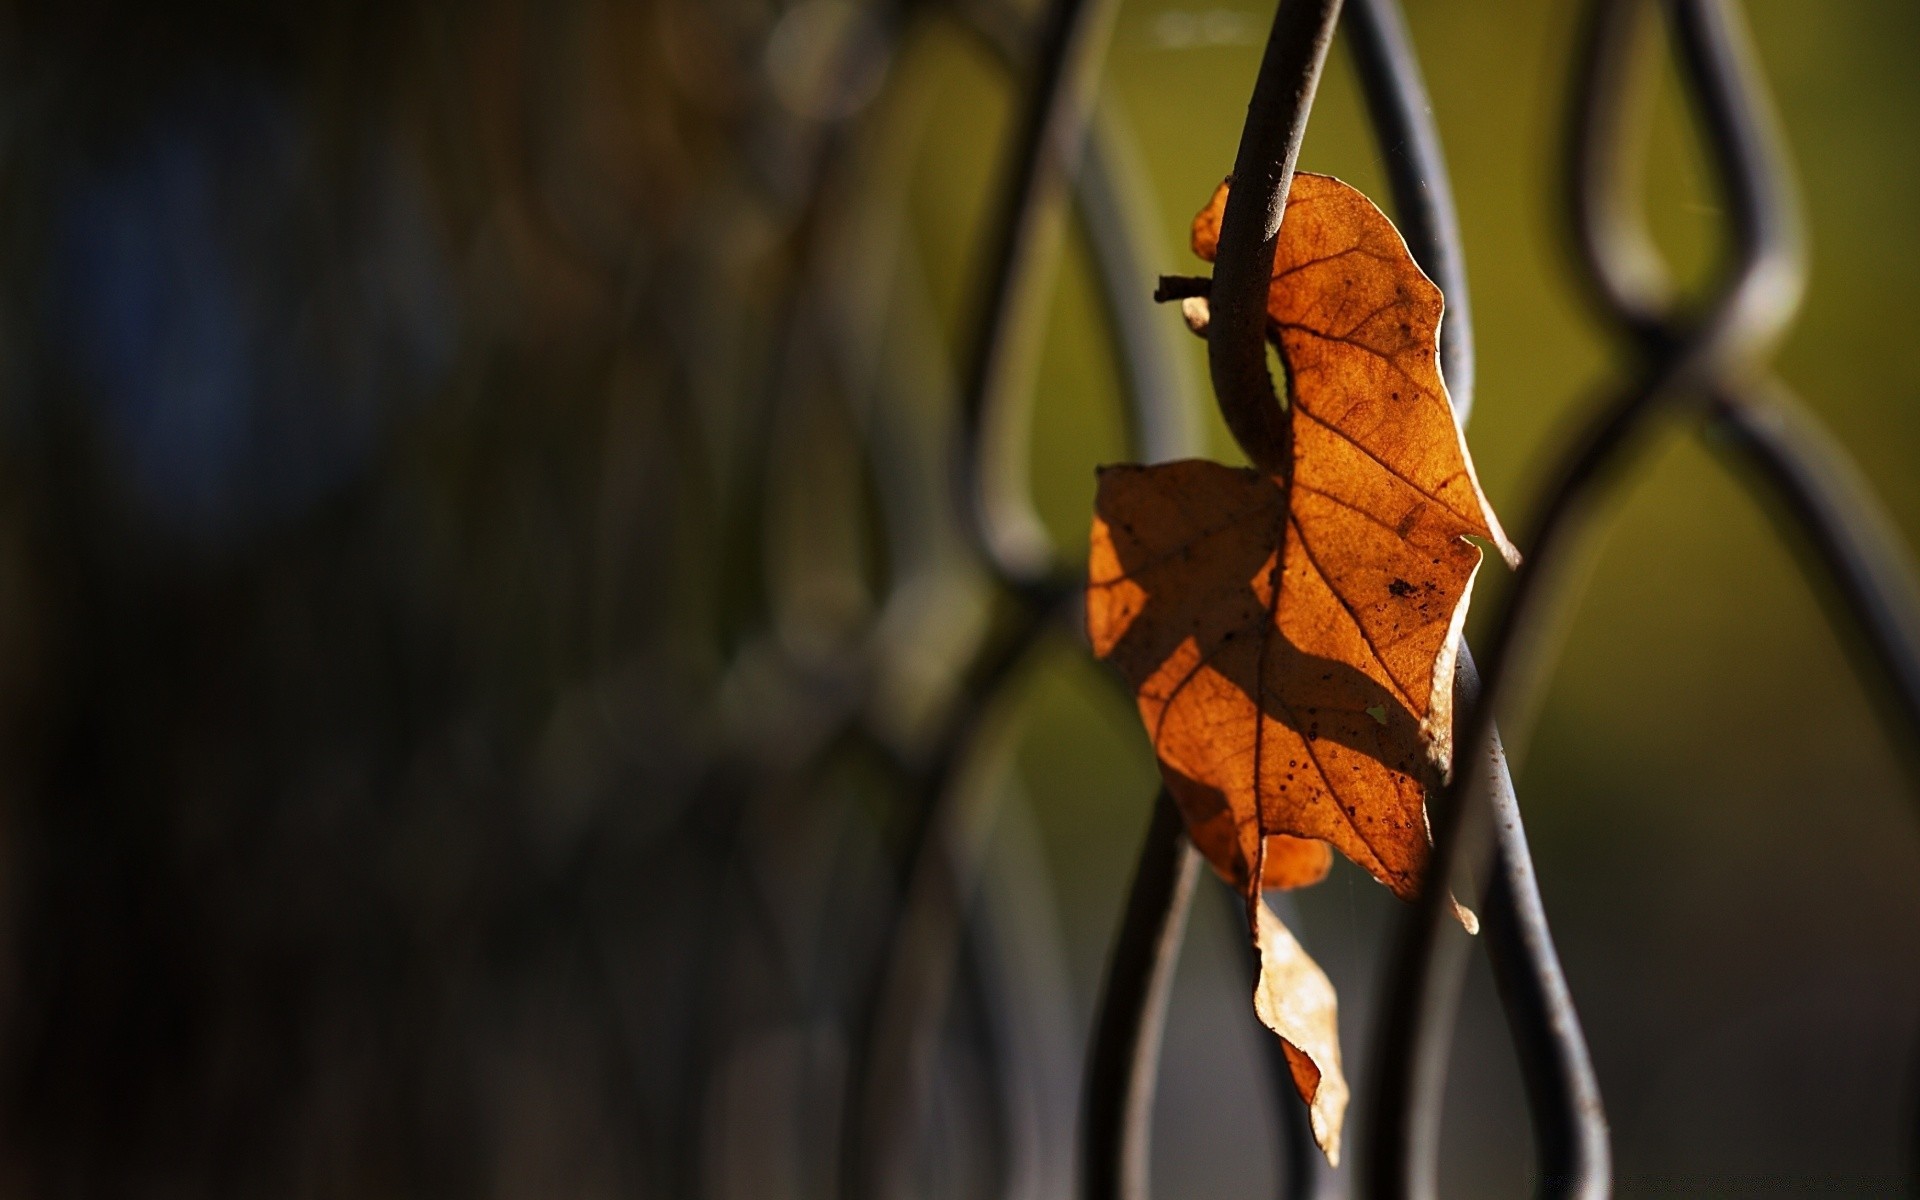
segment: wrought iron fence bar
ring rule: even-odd
[[[1853,626],[1864,651],[1855,663],[1863,680],[1879,676],[1899,712],[1886,724],[1917,774],[1920,769],[1920,598],[1913,561],[1901,537],[1844,450],[1782,385],[1768,378],[1735,390],[1726,387],[1713,394],[1709,442],[1729,455],[1766,489],[1762,498],[1776,501],[1790,540],[1803,546],[1833,586],[1833,625],[1840,630]]]
[[[1563,978],[1552,950],[1509,780],[1502,769],[1500,802],[1511,818],[1501,843],[1502,886],[1490,898],[1500,907],[1500,946],[1524,1057],[1535,1060],[1532,1077],[1559,1085],[1535,1088],[1543,1177],[1605,1177],[1605,1124],[1599,1113],[1597,1088]],[[1455,396],[1471,401],[1472,332],[1466,313],[1465,285],[1449,185],[1415,61],[1398,8],[1379,0],[1356,0],[1351,37],[1381,142],[1387,147],[1394,193],[1415,255],[1462,299],[1453,311],[1455,332],[1442,366],[1461,381]],[[1316,1160],[1289,1146],[1290,1194],[1310,1194],[1319,1184]],[[1145,1148],[1126,1145],[1125,1135],[1144,1136],[1144,1126],[1126,1131],[1114,1150],[1124,1160],[1144,1160]],[[1288,160],[1296,154],[1305,111],[1271,124],[1295,137]],[[1265,273],[1257,273],[1259,330],[1264,339]],[[1219,277],[1215,279],[1213,336],[1219,338]],[[1270,406],[1274,405],[1269,381],[1259,389]],[[1266,381],[1263,339],[1260,346],[1260,379]],[[1261,116],[1257,101],[1249,118],[1249,130]],[[1281,58],[1270,41],[1267,64]],[[1290,93],[1310,100],[1310,91],[1296,87]],[[1473,679],[1468,657],[1465,677]]]
[[[1487,947],[1528,1091],[1539,1175],[1546,1195],[1589,1195],[1610,1176],[1610,1152],[1605,1115],[1586,1043],[1551,937],[1511,779],[1497,732],[1493,734],[1489,775],[1496,830],[1493,870],[1485,900]],[[1385,155],[1396,217],[1414,259],[1440,286],[1447,305],[1440,346],[1442,371],[1459,423],[1467,424],[1474,392],[1474,344],[1463,251],[1444,154],[1409,31],[1397,0],[1350,0],[1345,25],[1375,133]],[[1478,701],[1479,677],[1470,649],[1461,641],[1456,670],[1456,714],[1470,712]],[[1437,1143],[1437,1127],[1421,1134]]]
[[[1540,608],[1554,590],[1564,544],[1580,527],[1602,484],[1649,431],[1642,416],[1669,383],[1664,375],[1612,405],[1569,455],[1537,517],[1528,552],[1490,637],[1480,703],[1470,710],[1458,710],[1454,778],[1429,809],[1435,842],[1426,887],[1405,917],[1391,949],[1375,1048],[1376,1075],[1369,1093],[1369,1176],[1373,1194],[1394,1198],[1434,1196],[1434,1138],[1413,1136],[1422,1127],[1436,1128],[1453,1015],[1469,949],[1453,917],[1449,880],[1483,875],[1492,849],[1492,811],[1488,803],[1488,758],[1494,734],[1492,718],[1506,690],[1521,690],[1509,680],[1513,661],[1537,661]]]
[[[1435,868],[1417,911],[1405,925],[1383,1024],[1404,1055],[1382,1064],[1388,1076],[1374,1098],[1390,1122],[1437,1110],[1452,1008],[1464,959],[1446,935],[1446,880],[1485,861],[1491,813],[1475,802],[1495,712],[1537,692],[1517,668],[1541,662],[1540,615],[1565,543],[1577,535],[1597,488],[1649,434],[1653,416],[1669,406],[1714,403],[1723,420],[1743,415],[1725,406],[1790,320],[1800,297],[1803,263],[1794,201],[1744,33],[1731,7],[1715,0],[1674,0],[1674,30],[1684,76],[1700,110],[1733,217],[1735,256],[1697,320],[1682,319],[1656,282],[1664,273],[1638,225],[1626,216],[1621,178],[1632,5],[1597,4],[1575,135],[1575,213],[1580,241],[1597,290],[1646,356],[1641,381],[1608,406],[1568,456],[1536,518],[1531,554],[1494,629],[1485,694],[1469,719],[1461,768],[1437,813]],[[1729,439],[1756,460],[1806,530],[1869,637],[1892,659],[1896,689],[1920,675],[1888,562],[1902,557],[1875,539],[1855,537],[1874,528],[1865,508],[1829,488],[1834,479],[1803,468],[1791,441],[1762,428]],[[1380,1143],[1384,1194],[1426,1196],[1433,1192],[1432,1165]]]
[[[1805,288],[1805,250],[1797,197],[1783,144],[1746,28],[1728,0],[1670,0],[1678,58],[1704,126],[1705,142],[1723,184],[1735,256],[1709,321],[1717,337],[1709,341],[1724,375],[1734,375],[1759,363],[1770,352],[1797,313]]]
[[[1056,1120],[1034,1084],[1043,1072],[1071,1071],[1077,1046],[1063,1056],[1057,1039],[1041,1038],[1043,1024],[1008,992],[1017,982],[1009,972],[1036,935],[1029,926],[1017,930],[982,913],[980,888],[1022,883],[1018,873],[1034,864],[1017,852],[1021,822],[1008,830],[977,804],[957,804],[950,783],[967,760],[989,706],[1061,604],[1062,592],[1038,587],[1023,595],[1032,606],[1010,605],[975,650],[955,700],[925,752],[904,754],[854,706],[841,713],[806,760],[818,764],[838,745],[857,745],[874,755],[911,804],[909,830],[895,841],[899,903],[888,908],[879,959],[850,1022],[854,1054],[841,1089],[840,1191],[847,1194],[903,1194],[932,1087],[942,1025],[957,995],[975,1003],[984,1022],[968,1049],[986,1070],[995,1129],[1003,1136],[1007,1187],[1044,1186],[1052,1168],[1046,1158],[1066,1135]],[[932,316],[910,284],[906,301],[894,303],[890,319],[907,336]],[[978,857],[988,822],[1015,852],[987,876]],[[897,488],[876,498],[884,506],[919,510],[922,526],[936,513]],[[952,388],[924,380],[908,385],[939,394]],[[868,447],[869,457],[886,457],[890,447],[883,439]],[[918,360],[929,363],[940,357],[922,347]],[[902,1096],[909,1101],[890,1108],[883,1101]],[[923,539],[945,530],[923,526]],[[866,653],[885,653],[877,641]]]
[[[1782,532],[1809,557],[1833,587],[1823,592],[1835,630],[1854,629],[1856,637],[1842,639],[1855,651],[1855,671],[1865,682],[1880,678],[1898,711],[1882,720],[1913,775],[1920,778],[1920,576],[1904,541],[1843,448],[1776,380],[1763,379],[1740,390],[1722,389],[1711,398],[1710,443],[1731,455],[1750,478],[1767,490],[1768,507],[1789,526]],[[1920,1191],[1920,1122],[1909,1113],[1909,1186]]]
[[[1387,972],[1369,1103],[1368,1183],[1376,1195],[1423,1200],[1437,1194],[1435,1171],[1440,1104],[1455,1011],[1467,956],[1465,941],[1453,927],[1449,886],[1456,877],[1481,875],[1492,847],[1492,809],[1483,801],[1495,715],[1511,685],[1509,663],[1527,656],[1514,649],[1534,628],[1565,538],[1571,537],[1604,478],[1647,431],[1644,415],[1687,374],[1688,355],[1680,349],[1658,364],[1647,380],[1607,407],[1554,474],[1526,545],[1529,551],[1490,639],[1480,703],[1460,713],[1454,778],[1432,809],[1435,848],[1425,889],[1396,936]],[[1592,110],[1620,96],[1592,90],[1583,93],[1575,185],[1589,203],[1575,211],[1587,218],[1616,213],[1603,190],[1613,177],[1585,169],[1598,157],[1584,138],[1618,131],[1617,125],[1591,119]],[[1623,64],[1603,57],[1629,44],[1618,32],[1632,6],[1596,1],[1596,28],[1588,43],[1600,68],[1619,68]],[[1624,82],[1624,69],[1591,69],[1583,78],[1591,86]],[[1597,280],[1610,280],[1603,258],[1594,269]],[[1603,226],[1597,221],[1582,232],[1589,235]],[[1609,234],[1626,226],[1608,221]]]
[[[1492,837],[1472,866],[1443,874],[1449,865],[1437,841],[1429,876],[1438,886],[1416,904],[1393,942],[1382,989],[1385,1002],[1373,1048],[1368,1111],[1364,1186],[1369,1194],[1427,1197],[1438,1193],[1433,1171],[1438,1157],[1441,1109],[1435,1098],[1444,1079],[1459,985],[1473,943],[1454,918],[1451,892],[1439,881],[1492,868],[1482,901],[1487,948],[1527,1093],[1533,1130],[1539,1196],[1597,1200],[1610,1194],[1611,1154],[1603,1100],[1541,900],[1513,783],[1497,729],[1491,730],[1479,771],[1485,785],[1485,818],[1477,835]],[[1456,669],[1455,714],[1462,726],[1470,723],[1481,701],[1478,670],[1463,645]],[[1409,991],[1425,997],[1417,1023],[1404,1020],[1398,1011]],[[1456,757],[1456,775],[1466,776],[1465,758]],[[1414,1087],[1433,1088],[1433,1094],[1411,1097]]]
[[[1528,1096],[1539,1196],[1599,1200],[1610,1194],[1611,1150],[1607,1117],[1585,1037],[1552,940],[1509,767],[1496,729],[1490,745],[1487,768],[1494,833],[1493,867],[1485,893],[1483,937]],[[1456,668],[1455,713],[1470,713],[1479,702],[1480,679],[1473,660],[1463,649]]]
[[[750,611],[725,613],[721,634],[738,640],[737,623],[770,619],[779,601],[770,588],[763,556],[767,549],[771,498],[767,486],[785,411],[803,391],[795,382],[805,371],[819,368],[820,300],[830,287],[822,256],[831,250],[831,228],[845,221],[854,146],[860,135],[861,120],[851,114],[824,122],[781,184],[792,185],[786,240],[788,267],[777,275],[773,346],[758,384],[747,393],[754,417],[741,423],[740,458],[728,503],[713,502],[723,533],[713,541],[723,547],[715,593]],[[706,1000],[690,1007],[682,1096],[698,1096],[709,1086],[734,1031],[728,1024],[720,984],[730,925],[742,924],[761,937],[781,969],[780,978],[805,1019],[817,1019],[825,1007],[823,989],[806,987],[769,932],[766,885],[743,850],[742,836],[755,806],[766,803],[765,764],[729,759],[718,764],[685,816],[689,835],[711,852],[715,885],[710,928],[694,942],[700,948],[693,974],[704,980],[693,989]],[[860,27],[838,49],[839,68],[822,77],[840,79],[868,55],[888,61],[918,0],[873,0],[859,16]],[[703,1154],[705,1107],[689,1102],[677,1117],[679,1148],[668,1168],[679,1195],[702,1196],[712,1191]],[[850,712],[838,712],[811,759],[821,761],[855,729]],[[800,683],[814,693],[804,702],[839,709],[849,708],[844,690],[811,678]],[[732,917],[743,908],[747,921]]]
[[[1287,443],[1272,434],[1284,425],[1265,362],[1265,294],[1279,222],[1312,99],[1339,13],[1339,0],[1286,0],[1276,10],[1238,157],[1216,264],[1208,354],[1223,414],[1250,459],[1262,465],[1286,461]],[[1178,940],[1167,941],[1166,930],[1183,928],[1198,862],[1171,799],[1162,790],[1141,854],[1103,989],[1097,1026],[1087,1065],[1087,1110],[1082,1129],[1082,1195],[1091,1200],[1146,1200],[1152,1105],[1167,992],[1177,957]],[[1245,328],[1234,358],[1221,355],[1221,272],[1238,268],[1227,286],[1227,314]],[[1168,884],[1175,859],[1190,882],[1177,889]],[[1256,210],[1266,210],[1264,230],[1256,225]]]
[[[1037,268],[1049,260],[1057,236],[1061,187],[1079,161],[1100,67],[1119,0],[1050,0],[1039,28],[1035,52],[1027,61],[1027,85],[1010,154],[1008,175],[988,227],[985,283],[963,372],[961,446],[957,475],[961,513],[983,553],[1002,577],[1015,583],[1042,579],[1055,565],[1026,488],[1024,456],[1009,459],[1006,452],[1015,435],[1023,435],[1031,393],[1019,377],[1020,338],[1035,309]]]
[[[1450,178],[1419,62],[1398,0],[1347,0],[1343,30],[1357,69],[1375,139],[1383,152],[1397,225],[1417,264],[1439,286],[1446,306],[1440,332],[1440,366],[1458,422],[1464,426],[1470,417],[1475,385],[1475,346],[1465,263]]]
[[[1157,794],[1098,1006],[1086,1073],[1081,1134],[1080,1195],[1087,1200],[1145,1200],[1149,1194],[1149,1159],[1153,1105],[1166,1009],[1201,860],[1186,836],[1181,815],[1164,788]]]
[[[860,122],[855,113],[820,122],[809,138],[797,129],[814,121],[782,111],[778,124],[781,134],[807,143],[777,180],[782,190],[792,190],[790,220],[783,236],[789,247],[784,270],[774,278],[778,298],[774,308],[772,352],[742,420],[730,492],[717,495],[727,502],[713,504],[720,525],[717,591],[722,601],[748,611],[723,611],[722,636],[732,640],[773,601],[767,594],[766,563],[770,468],[776,456],[775,436],[798,369],[817,349],[819,330],[814,302],[821,291],[826,232],[844,205],[846,181]],[[821,80],[838,81],[860,72],[863,59],[876,59],[888,67],[913,10],[925,0],[864,0],[852,31],[834,48],[832,69],[820,73]]]
[[[910,1195],[911,1165],[924,1123],[945,1003],[962,938],[969,926],[968,908],[977,871],[967,832],[985,818],[963,805],[957,779],[994,700],[1028,654],[1050,618],[1061,615],[1063,594],[1055,591],[1052,603],[1021,606],[984,646],[929,759],[907,790],[914,807],[903,849],[900,900],[889,913],[868,1011],[858,1025],[845,1109],[843,1191],[860,1200]]]
[[[1193,382],[1171,345],[1170,326],[1141,283],[1150,277],[1143,248],[1158,236],[1152,192],[1127,125],[1096,97],[1082,144],[1068,154],[1070,197],[1086,228],[1104,307],[1123,361],[1124,388],[1131,423],[1129,443],[1133,454],[1149,461],[1199,452],[1202,440],[1195,419]],[[965,28],[977,35],[1009,71],[1021,72],[1030,56],[1021,38],[1022,17],[995,0],[967,0],[954,6]]]
[[[1570,110],[1566,189],[1577,256],[1602,315],[1621,324],[1631,338],[1644,344],[1658,344],[1672,305],[1672,279],[1644,223],[1637,193],[1642,117],[1635,104],[1639,91],[1638,21],[1651,13],[1650,6],[1632,0],[1619,4],[1590,3],[1578,40]]]
[[[1281,219],[1313,99],[1341,8],[1341,0],[1282,0],[1277,7],[1250,103],[1234,165],[1233,186],[1224,209],[1210,294],[1209,367],[1216,399],[1228,427],[1251,462],[1271,475],[1290,476],[1290,433],[1274,389],[1266,357],[1266,299]]]
[[[957,820],[948,780],[965,754],[968,732],[1063,596],[1060,585],[1035,573],[1032,561],[1013,562],[993,544],[991,525],[975,525],[973,537],[1013,601],[1011,654],[985,653],[998,665],[980,670],[961,694],[961,709],[920,790],[927,798],[908,838],[904,904],[885,943],[880,987],[865,1032],[850,1112],[866,1131],[848,1144],[846,1156],[854,1195],[903,1195],[945,1007],[943,983],[967,919],[961,911],[974,867],[947,853],[945,830]],[[1182,381],[1161,328],[1145,324],[1150,311],[1128,206],[1139,194],[1140,182],[1115,176],[1125,164],[1122,128],[1110,118],[1076,134],[1056,111],[1050,133],[1036,134],[1048,122],[1030,118],[1018,147],[1020,165],[1009,188],[973,385],[963,396],[962,473],[976,485],[984,479],[982,460],[993,448],[981,436],[998,411],[1026,402],[1004,361],[1011,353],[1036,262],[1053,250],[1035,230],[1061,174],[1070,176],[1093,245],[1117,339],[1125,347],[1131,416],[1145,455],[1183,454],[1195,439],[1190,418],[1182,419]],[[1098,54],[1061,32],[1066,4],[1057,6],[1038,44],[1039,64],[1010,42],[1014,24],[971,6],[962,13],[1011,66],[1022,63],[1044,82],[1028,95],[1030,104],[1054,108],[1074,104],[1072,72],[1057,58],[1079,55],[1078,71],[1089,72]],[[1023,482],[995,493],[998,503],[1027,506]],[[949,910],[946,921],[923,924],[928,904]],[[1111,20],[1078,7],[1078,21]],[[1075,163],[1078,141],[1089,142],[1088,158]],[[970,485],[961,499],[983,499]]]
[[[1084,226],[1098,280],[1103,309],[1121,360],[1131,451],[1142,461],[1153,462],[1196,455],[1202,448],[1195,383],[1171,343],[1177,334],[1141,283],[1152,276],[1145,250],[1158,236],[1157,204],[1131,131],[1112,106],[1095,97],[1077,160],[1066,162],[1072,204]],[[1023,71],[1028,55],[1020,15],[994,0],[967,0],[956,5],[957,16],[1012,72]]]
[[[1646,0],[1593,5],[1578,82],[1569,180],[1579,256],[1606,316],[1619,322],[1648,356],[1671,356],[1675,339],[1685,339],[1693,360],[1676,380],[1732,370],[1767,353],[1796,312],[1805,285],[1804,245],[1790,173],[1743,25],[1722,0],[1667,0],[1683,81],[1702,121],[1709,154],[1726,199],[1735,252],[1694,319],[1678,312],[1665,267],[1643,225],[1629,160],[1635,142],[1636,24]]]

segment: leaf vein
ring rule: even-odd
[[[1388,473],[1448,512],[1471,524],[1474,520],[1461,513],[1445,500],[1412,479],[1368,447],[1302,405],[1295,404],[1295,409],[1365,455]],[[1444,480],[1443,484],[1462,477],[1466,472],[1457,469]]]
[[[1320,577],[1345,613],[1410,712],[1415,708],[1407,688],[1395,675],[1374,638],[1339,587],[1320,562],[1297,520],[1289,516],[1288,523],[1296,536],[1308,562]]]

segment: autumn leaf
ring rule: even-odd
[[[1386,218],[1364,196],[1337,180],[1296,174],[1278,244],[1267,312],[1289,378],[1290,478],[1198,461],[1101,470],[1086,600],[1093,649],[1125,675],[1194,842],[1226,878],[1249,891],[1256,863],[1266,886],[1301,886],[1325,875],[1329,843],[1406,899],[1417,894],[1429,849],[1424,796],[1450,764],[1452,656],[1481,551],[1465,538],[1478,535],[1517,561],[1479,489],[1437,367],[1437,338],[1443,302]],[[1194,251],[1211,259],[1227,192],[1224,185],[1194,223]]]
[[[1261,966],[1253,1000],[1259,1019],[1280,1038],[1296,1088],[1309,1107],[1309,1120],[1313,1135],[1332,1165],[1337,1166],[1349,1090],[1342,1070],[1337,1032],[1337,1003],[1333,985],[1265,902],[1258,904],[1256,939]]]
[[[1244,892],[1263,967],[1255,1010],[1283,1040],[1322,1147],[1335,1157],[1347,1090],[1339,1069],[1332,987],[1259,898],[1260,887],[1301,887],[1325,876],[1335,847],[1404,899],[1418,895],[1430,852],[1425,797],[1451,767],[1454,654],[1481,552],[1469,536],[1491,543],[1511,565],[1519,560],[1480,491],[1437,364],[1442,295],[1417,267],[1391,223],[1361,194],[1334,178],[1296,174],[1276,250],[1268,301],[1269,332],[1286,367],[1290,463],[1280,476],[1199,461],[1100,470],[1085,604],[1092,648],[1125,676],[1192,841],[1220,873]],[[1194,252],[1211,261],[1228,190],[1223,185],[1193,224]],[[1184,314],[1198,333],[1207,327],[1205,307],[1190,296]]]

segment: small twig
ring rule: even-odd
[[[1161,303],[1192,298],[1204,298],[1210,295],[1212,280],[1208,277],[1161,275],[1152,299],[1157,303]]]

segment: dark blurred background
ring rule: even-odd
[[[0,6],[0,1192],[26,1197],[820,1197],[840,1190],[847,1096],[922,778],[971,657],[1003,608],[957,534],[947,497],[957,370],[1015,92],[999,45],[1032,14],[921,1],[866,10],[845,0],[399,0],[387,3],[14,1]],[[1920,798],[1796,560],[1710,446],[1678,429],[1611,499],[1519,781],[1548,907],[1610,1106],[1622,1194],[1905,1194],[1920,1109]],[[913,1195],[1066,1194],[1080,1054],[1155,783],[1131,709],[1066,628],[1050,634],[995,695],[959,776],[985,794],[976,921],[989,948],[964,962],[914,1163]],[[1920,8],[1903,3],[1745,3],[1796,160],[1813,246],[1812,291],[1779,368],[1851,451],[1909,539],[1920,533],[1920,224]],[[1492,502],[1515,528],[1572,417],[1624,369],[1572,280],[1559,181],[1576,5],[1409,0],[1458,194],[1481,351],[1472,445]],[[1185,223],[1230,165],[1270,9],[1242,0],[1126,0],[1114,28],[1101,105],[1134,154],[1144,273],[1191,271]],[[1277,1137],[1231,909],[1204,879],[1168,1029],[1153,1174],[1162,1197],[1273,1194]],[[1070,222],[1035,345],[1030,475],[1041,518],[1068,561],[1084,553],[1094,464],[1127,457],[1116,354],[1080,225]],[[1524,1195],[1530,1187],[1526,1115],[1497,1003],[1477,963],[1456,1048],[1445,1136],[1449,1195]],[[1300,900],[1302,939],[1340,986],[1349,1077],[1364,1081],[1369,1000],[1396,902],[1346,864]],[[1695,279],[1714,263],[1723,221],[1678,89],[1662,67],[1645,186],[1660,244]],[[1386,192],[1349,67],[1337,45],[1301,164]],[[1025,1142],[1005,1136],[1007,1094],[1030,1102]],[[1218,458],[1237,457],[1215,414],[1196,411]],[[1202,346],[1173,343],[1197,382]]]

